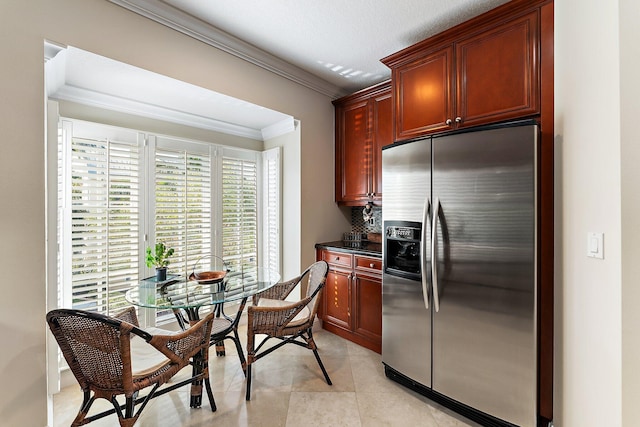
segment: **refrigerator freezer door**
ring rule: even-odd
[[[382,359],[384,363],[402,374],[427,387],[431,387],[431,311],[424,306],[428,300],[423,293],[423,286],[420,280],[412,280],[383,272],[383,322]],[[431,146],[430,139],[397,145],[384,149],[382,153],[383,177],[383,224],[393,221],[408,221],[418,223],[427,228],[426,239],[430,236],[429,224],[423,223],[423,215],[426,205],[428,210],[431,187]],[[420,263],[430,265],[430,253],[425,253]],[[428,247],[429,242],[422,241],[421,253]],[[429,269],[422,268],[422,275],[428,274]],[[384,249],[382,262],[386,265]]]
[[[433,389],[464,404],[519,426],[536,426],[536,276],[535,217],[536,149],[537,127],[529,125],[447,136],[433,139],[433,197],[440,200],[437,232],[436,265],[438,276],[439,312],[433,314]]]
[[[425,309],[422,293],[422,287],[420,282],[383,273],[383,322],[382,361],[395,370],[417,382],[427,387],[431,387],[431,311]]]

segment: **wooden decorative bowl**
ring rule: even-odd
[[[189,277],[190,280],[195,280],[199,283],[203,284],[207,284],[216,283],[222,281],[226,275],[226,271],[201,271],[203,272],[192,273]]]

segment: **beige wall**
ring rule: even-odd
[[[629,427],[640,424],[640,311],[637,306],[640,299],[640,132],[638,121],[640,115],[640,43],[640,33],[638,26],[640,19],[640,3],[636,0],[620,0],[620,49],[621,77],[620,81],[621,103],[621,111],[620,124],[621,128],[622,234],[622,424]]]
[[[0,418],[2,425],[43,426],[47,424],[45,365],[45,187],[44,103],[43,43],[45,39],[65,45],[70,45],[289,114],[301,120],[300,153],[300,198],[302,202],[300,214],[299,246],[286,256],[299,259],[302,266],[314,260],[313,244],[318,240],[327,240],[338,235],[333,229],[344,229],[344,218],[333,201],[333,108],[328,98],[130,12],[103,0],[1,0],[0,5],[0,53],[3,65],[0,71],[0,120],[2,132],[0,163],[0,186],[3,205],[0,215],[0,259],[5,267],[0,304],[0,324],[4,348],[0,355],[0,377],[5,387],[0,388]]]
[[[640,151],[637,118],[639,113],[640,87],[637,77],[640,71],[640,52],[638,48],[640,11],[637,0],[617,0],[606,4],[576,0],[556,1],[555,77],[557,229],[556,336],[555,427],[610,426],[636,426],[640,417],[639,396],[640,378],[639,317],[636,302],[640,296],[637,283],[639,275],[640,202],[638,192]],[[585,257],[587,231],[605,232],[605,260],[596,260]]]

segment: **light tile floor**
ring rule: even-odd
[[[213,347],[210,353],[211,380],[217,411],[211,412],[207,398],[203,395],[203,407],[196,409],[189,408],[189,385],[152,400],[143,411],[136,425],[142,427],[183,426],[189,427],[216,426],[304,427],[315,426],[376,426],[475,427],[479,425],[409,390],[385,377],[380,355],[316,327],[314,335],[322,359],[334,385],[327,385],[311,351],[289,344],[253,364],[252,401],[245,402],[245,382],[235,348],[230,341],[226,342],[226,357],[216,357]],[[75,384],[54,395],[54,427],[69,426],[76,414],[82,399],[79,387]],[[93,427],[117,426],[115,414],[89,424]],[[104,400],[94,403],[94,409],[109,408],[110,404]],[[186,377],[190,374],[188,368],[178,375]],[[246,330],[240,331],[242,341],[246,338]]]

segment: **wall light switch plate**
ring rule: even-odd
[[[604,240],[604,233],[587,232],[587,256],[600,259],[604,259],[604,246],[603,248]]]

